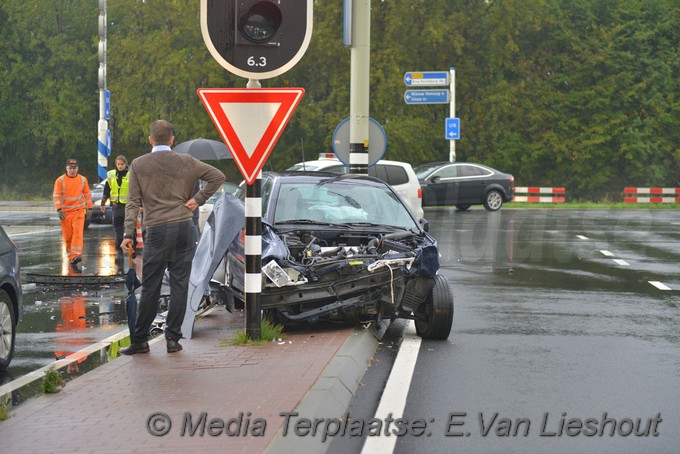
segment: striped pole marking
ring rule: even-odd
[[[363,146],[363,144],[357,144],[354,143],[350,144],[349,165],[349,173],[354,174],[367,174],[368,165],[369,157],[368,152],[368,148]]]
[[[566,191],[564,187],[515,187],[515,194],[565,194]],[[539,196],[531,195],[527,196],[525,195],[517,196],[517,195],[513,199],[514,202],[546,203],[565,203],[565,197],[561,196]]]
[[[245,245],[244,250],[245,260],[245,333],[250,339],[259,340],[261,336],[261,298],[262,282],[261,261],[262,225],[261,220],[262,212],[261,189],[261,171],[251,185],[246,185],[245,210]]]
[[[674,197],[668,195],[680,195],[680,188],[666,188],[624,187],[624,194],[632,194],[639,195],[637,194],[650,195],[659,195],[656,197],[624,197],[624,203],[680,203],[680,197]]]

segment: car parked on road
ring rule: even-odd
[[[443,206],[454,205],[460,210],[467,210],[472,205],[482,204],[488,211],[498,211],[505,202],[510,202],[514,195],[514,177],[484,165],[465,162],[433,162],[417,166],[414,170],[420,182],[423,195],[422,206]]]
[[[411,165],[405,162],[385,160],[379,160],[376,164],[368,168],[368,175],[378,178],[390,184],[403,199],[414,213],[419,220],[423,217],[422,200],[422,191],[416,175]],[[348,167],[346,166],[332,154],[321,154],[318,160],[302,162],[296,164],[287,169],[289,171],[320,171],[338,174],[343,174],[349,171]]]
[[[6,370],[11,362],[15,348],[16,330],[23,314],[22,301],[21,276],[19,262],[19,254],[15,245],[7,235],[2,227],[0,227],[0,370]]]
[[[295,172],[266,173],[262,176],[262,279],[261,308],[283,325],[324,320],[368,322],[401,318],[414,320],[417,332],[421,337],[431,339],[447,339],[451,329],[454,307],[452,290],[448,279],[438,274],[439,256],[436,240],[427,233],[426,221],[417,219],[391,186],[380,180],[366,175]],[[244,235],[237,235],[225,255],[225,273],[218,289],[243,304],[244,298]],[[230,213],[222,213],[221,207],[215,209],[216,223],[234,222]]]

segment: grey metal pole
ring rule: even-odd
[[[350,95],[350,140],[349,173],[363,174],[367,173],[368,163],[369,128],[370,48],[370,0],[352,0],[352,21],[351,60]]]

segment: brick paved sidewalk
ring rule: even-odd
[[[0,423],[0,437],[3,452],[29,453],[116,452],[203,452],[262,453],[274,442],[273,452],[322,452],[326,449],[315,439],[282,439],[279,431],[284,421],[281,412],[300,411],[300,417],[313,418],[319,411],[332,418],[341,415],[364,372],[377,344],[377,339],[362,328],[340,327],[319,327],[313,330],[289,332],[282,343],[271,343],[262,347],[225,346],[235,332],[243,328],[243,313],[230,314],[221,307],[197,321],[193,339],[182,341],[183,351],[167,355],[162,338],[152,342],[150,354],[118,358],[68,383],[61,393],[36,397],[12,410],[10,419]],[[165,436],[151,436],[148,424],[153,419],[153,428],[169,430]],[[201,434],[201,415],[206,423]],[[214,429],[209,428],[213,419]]]

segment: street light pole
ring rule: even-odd
[[[369,142],[370,56],[370,21],[371,5],[370,0],[353,0],[349,3],[351,11],[351,48],[350,91],[350,137],[349,172],[355,174],[367,174],[369,158],[368,152]]]

